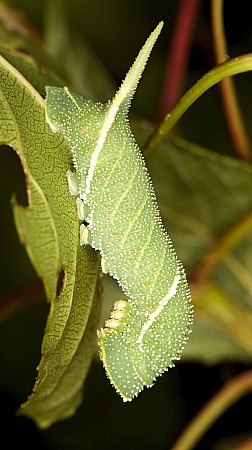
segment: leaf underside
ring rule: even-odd
[[[53,134],[45,123],[44,108],[44,101],[28,81],[9,63],[0,56],[0,108],[1,114],[0,141],[16,150],[25,173],[29,204],[27,208],[14,204],[14,216],[20,239],[25,247],[38,274],[42,278],[50,305],[50,310],[42,346],[42,358],[38,368],[38,373],[33,392],[19,412],[32,418],[41,428],[46,427],[58,420],[72,415],[81,401],[83,386],[93,355],[99,310],[98,298],[96,294],[96,288],[99,263],[98,255],[90,249],[79,248],[79,229],[74,202],[69,193],[66,180],[66,172],[69,167],[69,154],[64,139]],[[63,283],[59,296],[57,296],[57,284],[59,275],[63,274]]]

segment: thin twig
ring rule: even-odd
[[[233,81],[230,77],[220,82],[220,87],[223,103],[224,112],[227,120],[227,123],[236,153],[242,159],[249,160],[251,155],[249,139],[247,135],[238,102]],[[217,64],[219,64],[226,60],[228,56],[228,51],[226,43],[223,20],[223,0],[212,0],[211,6],[212,24],[213,37],[216,59]]]
[[[250,53],[230,59],[215,67],[208,72],[194,84],[178,102],[166,116],[162,122],[150,137],[144,148],[144,153],[145,157],[149,157],[166,136],[170,133],[171,129],[176,125],[178,121],[194,102],[205,92],[210,88],[226,78],[237,74],[247,72],[252,70],[252,54]]]
[[[185,430],[184,432],[176,442],[171,450],[182,450],[193,449],[200,440],[204,434],[213,424],[230,406],[236,402],[243,396],[252,391],[252,369],[236,377],[227,383],[203,408],[196,416]]]

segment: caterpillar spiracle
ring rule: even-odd
[[[112,312],[103,329],[98,331],[98,342],[102,361],[110,381],[124,401],[131,401],[143,388],[152,386],[157,377],[174,365],[174,361],[179,359],[190,330],[192,319],[192,309],[189,289],[184,270],[176,255],[172,242],[163,226],[157,204],[153,186],[143,158],[128,124],[128,111],[138,83],[155,42],[163,25],[161,21],[148,38],[113,99],[105,104],[95,103],[73,93],[67,88],[47,87],[46,106],[46,120],[53,131],[63,134],[69,145],[73,160],[74,172],[67,173],[70,193],[76,197],[78,216],[81,221],[80,230],[80,245],[89,244],[101,253],[102,271],[109,274],[117,280],[128,299],[116,301]]]

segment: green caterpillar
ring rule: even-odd
[[[128,111],[139,80],[154,44],[161,30],[162,21],[150,35],[114,98],[105,105],[88,101],[64,88],[48,87],[46,101],[46,119],[52,130],[63,134],[68,142],[71,152],[75,171],[68,173],[68,181],[71,194],[77,197],[78,216],[82,222],[80,229],[80,245],[89,244],[95,249],[100,251],[102,258],[102,272],[108,273],[116,279],[128,298],[116,302],[109,319],[98,333],[100,353],[106,372],[111,382],[124,401],[130,401],[146,386],[151,387],[157,377],[174,365],[174,361],[179,359],[190,329],[192,314],[189,289],[183,268],[175,253],[172,243],[162,224],[153,187],[142,156],[129,127],[128,120]]]

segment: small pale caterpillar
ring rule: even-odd
[[[75,172],[68,173],[68,181],[71,194],[77,197],[77,206],[79,218],[82,222],[80,229],[80,245],[87,244],[100,251],[102,258],[102,270],[115,278],[121,286],[128,299],[117,301],[109,318],[98,334],[100,353],[106,372],[111,382],[124,401],[129,401],[134,397],[146,386],[152,386],[156,378],[174,364],[174,360],[180,359],[180,355],[187,338],[192,320],[192,310],[189,290],[183,268],[176,255],[170,239],[163,227],[157,205],[153,187],[142,156],[128,125],[128,112],[132,98],[153,46],[164,24],[160,23],[147,40],[113,100],[104,105],[88,101],[64,88],[47,87],[46,118],[53,131],[62,133],[68,141],[72,155]]]

